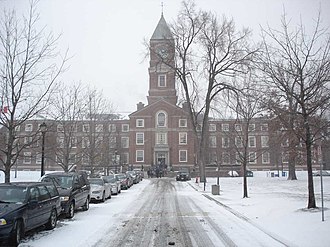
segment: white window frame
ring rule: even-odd
[[[265,148],[263,147],[269,147],[269,136],[261,136],[261,147]]]
[[[179,144],[182,145],[187,145],[187,132],[179,132]]]
[[[256,152],[249,152],[248,160],[249,164],[256,164],[257,163],[257,159]],[[252,159],[253,157],[253,161]]]
[[[211,135],[210,137],[209,135],[209,147],[214,148],[218,147],[217,146],[217,139],[215,135]]]
[[[229,131],[229,124],[221,124],[221,127],[222,131],[227,132]]]
[[[63,124],[57,124],[57,132],[64,132],[64,128]]]
[[[255,131],[255,124],[249,124],[248,129],[248,131],[252,131],[250,132]]]
[[[122,124],[122,132],[129,132],[129,125],[127,124]]]
[[[230,153],[228,152],[223,152],[222,155],[222,164],[225,164],[226,165],[230,164]]]
[[[268,152],[263,152],[262,155],[262,163],[265,164],[270,164],[270,153]]]
[[[31,152],[24,152],[23,164],[31,164],[32,156],[31,157]]]
[[[42,154],[40,153],[36,153],[36,164],[41,164],[42,158]]]
[[[86,133],[90,132],[90,125],[88,124],[83,124],[82,129],[84,133]]]
[[[242,125],[240,124],[235,124],[235,131],[242,131]]]
[[[63,136],[59,136],[58,138],[57,136],[57,143],[60,148],[64,148],[64,137]]]
[[[187,154],[187,150],[179,150],[179,162],[182,163],[187,162],[188,159]],[[186,159],[181,159],[184,157]]]
[[[165,132],[157,132],[156,137],[156,144],[165,145],[167,144],[167,133]]]
[[[167,127],[167,113],[164,111],[159,111],[161,112],[157,112],[156,117],[156,126],[160,128],[164,128]],[[160,114],[164,114],[164,125],[159,125],[159,116]]]
[[[242,148],[243,146],[243,141],[241,137],[240,136],[236,136],[238,137],[235,137],[235,146],[238,148]]]
[[[31,123],[26,123],[25,126],[25,131],[28,132],[32,132],[33,130],[33,124]]]
[[[266,123],[262,124],[260,126],[261,131],[268,131],[268,124]]]
[[[77,137],[73,136],[71,136],[70,141],[71,148],[77,148]]]
[[[222,148],[229,148],[230,146],[230,138],[228,137],[222,137]],[[227,139],[227,143],[226,141]]]
[[[136,150],[136,162],[144,162],[144,150]]]
[[[209,126],[209,131],[214,132],[216,131],[216,124],[214,124],[210,123]]]
[[[129,148],[129,137],[121,137],[121,147],[124,148]],[[123,145],[126,144],[128,145]]]
[[[256,137],[254,136],[248,136],[248,147],[250,147],[255,148],[256,146]]]
[[[109,124],[109,132],[112,132],[110,133],[115,132],[116,132],[116,125],[114,124]]]
[[[136,127],[142,128],[143,126],[144,128],[144,119],[136,119]]]
[[[144,145],[144,132],[137,132],[136,135],[136,145]]]

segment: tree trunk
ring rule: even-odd
[[[247,182],[246,171],[247,161],[245,158],[245,161],[243,163],[243,198],[248,198]]]
[[[6,164],[4,174],[5,172],[5,183],[10,183],[10,172],[11,168],[10,165]]]
[[[288,179],[289,180],[297,180],[295,167],[296,159],[296,154],[290,147],[289,159],[288,172],[289,170]]]
[[[312,145],[310,129],[309,124],[305,119],[306,137],[306,151],[307,161],[308,181],[308,204],[307,208],[316,208],[315,196],[314,191],[313,179],[312,172]]]

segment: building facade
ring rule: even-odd
[[[23,150],[13,168],[19,170],[40,170],[41,160],[41,141],[40,124],[45,122],[47,126],[47,131],[45,135],[45,170],[68,170],[74,167],[78,169],[100,171],[108,170],[123,171],[134,168],[147,169],[151,167],[159,167],[168,171],[175,171],[186,167],[192,171],[198,169],[197,144],[193,128],[188,113],[184,107],[178,105],[174,70],[171,65],[174,65],[174,40],[165,20],[162,15],[150,40],[149,87],[146,105],[141,102],[137,104],[137,110],[130,114],[127,119],[119,119],[113,116],[104,116],[90,120],[81,120],[73,122],[58,122],[54,120],[31,120],[16,129]],[[208,142],[206,166],[206,175],[213,175],[219,172],[223,175],[227,175],[229,170],[241,171],[243,149],[248,151],[248,169],[253,171],[257,170],[272,171],[283,171],[288,169],[288,149],[287,140],[283,134],[279,135],[277,130],[272,126],[273,121],[265,118],[252,119],[247,128],[243,127],[246,123],[233,119],[210,119],[208,129]],[[303,158],[296,165],[296,170],[305,170],[306,166]],[[298,152],[300,157],[304,157],[303,148],[299,148]],[[326,164],[325,169],[329,166],[328,161],[324,160]],[[248,135],[244,133],[248,128]],[[247,135],[247,142],[243,141]]]

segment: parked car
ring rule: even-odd
[[[142,181],[144,177],[144,172],[142,170],[138,169],[133,169],[133,171],[134,171],[140,176],[140,180]]]
[[[191,178],[188,172],[184,171],[179,171],[176,176],[176,181],[186,181],[191,180]]]
[[[121,185],[120,181],[118,181],[115,175],[116,174],[110,174],[109,176],[105,176],[101,177],[108,183],[111,184],[111,191],[112,195],[116,195],[121,192]]]
[[[130,182],[130,178],[128,177],[129,175],[121,173],[122,174],[117,174],[115,175],[118,182],[119,181],[120,181],[121,187],[122,190],[126,190],[131,186]]]
[[[136,184],[140,182],[141,180],[139,175],[134,171],[127,171],[126,174],[129,174],[133,179],[133,183]]]
[[[330,172],[323,170],[322,171],[322,176],[330,176]],[[319,171],[315,171],[314,173],[313,171],[313,176],[321,176],[321,172]]]
[[[247,170],[246,173],[246,177],[253,177],[253,172],[249,170]]]
[[[52,229],[56,227],[57,223],[57,218],[61,211],[61,204],[59,194],[56,188],[52,183],[34,182],[18,182],[14,183],[10,183],[0,184],[0,241],[9,241],[11,245],[17,246],[24,235],[28,231],[43,225],[45,225],[47,229]]]
[[[61,172],[54,172],[56,173],[51,173],[44,175],[41,179],[41,181],[48,182],[52,182],[58,189],[61,200],[62,212],[67,218],[73,218],[76,210],[81,207],[85,211],[89,210],[90,194],[90,185],[85,172],[67,172],[69,173]]]
[[[107,185],[107,181],[102,178],[90,178],[88,179],[91,186],[91,200],[100,201],[104,202],[107,198],[111,198],[111,187],[108,183]]]

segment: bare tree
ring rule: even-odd
[[[70,86],[64,85],[58,87],[59,89],[54,95],[52,102],[52,110],[50,111],[50,115],[54,121],[56,132],[57,132],[55,146],[51,148],[51,149],[55,155],[56,162],[64,171],[68,171],[81,162],[81,150],[77,147],[81,146],[81,138],[77,134],[77,129],[83,127],[81,124],[86,106],[84,95],[87,91],[81,83],[76,83]]]
[[[292,114],[291,122],[288,126],[295,135],[304,142],[308,175],[308,208],[316,208],[312,172],[312,149],[319,134],[324,128],[323,124],[329,121],[320,121],[329,107],[330,91],[329,93],[330,70],[330,36],[320,26],[320,17],[316,20],[315,27],[311,35],[307,34],[302,23],[293,31],[290,30],[288,22],[284,15],[281,21],[282,25],[282,30],[275,30],[270,28],[263,30],[264,34],[263,44],[264,46],[264,52],[261,58],[262,69],[272,83],[273,87],[279,90],[275,92],[281,92],[282,101],[281,109],[286,108],[290,110],[287,114]],[[292,106],[296,104],[296,107],[289,106],[292,99]]]
[[[248,41],[250,34],[249,30],[236,31],[235,25],[233,20],[229,20],[224,16],[220,21],[218,17],[210,13],[201,11],[196,12],[194,3],[190,2],[184,2],[182,11],[179,13],[178,20],[173,26],[172,29],[175,41],[176,57],[175,72],[181,84],[191,117],[191,120],[195,128],[195,132],[198,142],[198,156],[201,180],[205,182],[205,162],[207,158],[206,152],[207,148],[208,123],[211,105],[215,97],[224,90],[234,90],[234,87],[226,80],[238,73],[245,73],[247,65],[255,51],[250,50]],[[199,124],[201,127],[201,132],[196,132]],[[202,119],[200,123],[199,119]]]
[[[87,161],[88,167],[93,173],[104,168],[106,163],[110,161],[109,154],[109,148],[110,143],[109,140],[111,132],[106,129],[107,124],[112,117],[112,107],[110,103],[105,99],[101,92],[94,89],[89,88],[85,97],[86,105],[85,111],[85,115],[83,123],[89,125],[89,131],[83,137],[82,143],[83,147],[83,158],[86,163]]]
[[[59,55],[56,51],[56,45],[58,38],[50,34],[46,34],[44,29],[38,30],[37,27],[39,16],[36,12],[36,2],[32,0],[27,17],[18,18],[14,11],[9,12],[5,10],[0,25],[0,88],[1,92],[0,99],[2,107],[7,109],[7,113],[1,111],[0,116],[0,125],[6,134],[6,142],[0,151],[0,161],[2,164],[2,169],[5,173],[5,182],[10,182],[10,170],[17,160],[18,156],[25,146],[19,145],[17,133],[16,129],[24,123],[46,109],[52,91],[56,80],[63,70],[66,61],[66,57],[63,58],[61,64],[57,65],[54,59]]]

